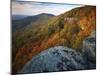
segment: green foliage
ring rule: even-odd
[[[60,29],[63,29],[64,27],[64,22],[61,20],[60,20],[58,25]]]
[[[48,35],[50,38],[51,34],[52,34],[56,31],[55,30],[54,28],[48,28]]]
[[[83,35],[78,35],[80,36],[76,36],[74,43],[72,43],[72,47],[78,51],[82,51],[82,48],[84,37]]]

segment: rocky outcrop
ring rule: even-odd
[[[64,70],[68,71],[73,70],[91,69],[95,68],[95,65],[94,65],[88,61],[87,61],[83,55],[83,54],[80,53],[75,51],[75,50],[65,47],[61,46],[57,46],[46,50],[42,52],[38,55],[35,57],[33,57],[31,61],[29,61],[19,73],[33,73],[42,72],[46,72],[61,71],[66,71]]]
[[[90,65],[92,63],[92,64],[96,64],[96,38],[95,38],[95,31],[94,31],[91,33],[91,36],[88,37],[83,41],[83,49],[82,50],[83,50],[83,57],[85,58],[85,61],[89,62],[87,64]],[[90,62],[90,63],[89,63]]]

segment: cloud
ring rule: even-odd
[[[52,14],[57,15],[61,14],[73,8],[83,6],[81,5],[74,5],[64,4],[50,3],[41,2],[27,1],[29,2],[23,1],[12,1],[12,14],[17,15],[36,15],[42,13],[48,13]]]

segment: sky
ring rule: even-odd
[[[43,13],[47,13],[55,15],[59,15],[64,13],[65,12],[70,10],[74,8],[82,6],[83,5],[78,5],[64,4],[50,3],[41,2],[27,1],[12,1],[12,15],[29,15],[29,16],[33,15],[37,15]]]

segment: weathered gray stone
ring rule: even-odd
[[[75,70],[86,69],[89,67],[90,69],[89,65],[87,68],[87,61],[84,61],[84,59],[81,53],[79,53],[72,49],[65,47],[61,46],[57,46],[46,50],[42,52],[38,55],[37,56],[32,58],[32,60],[27,63],[19,73],[28,73],[43,72],[48,72],[59,71],[63,71],[67,70],[67,71],[71,70]]]
[[[83,49],[83,54],[84,56],[87,60],[93,62],[91,63],[96,63],[96,37],[95,39],[94,35],[91,36],[87,38],[83,41],[83,47],[82,51]]]

